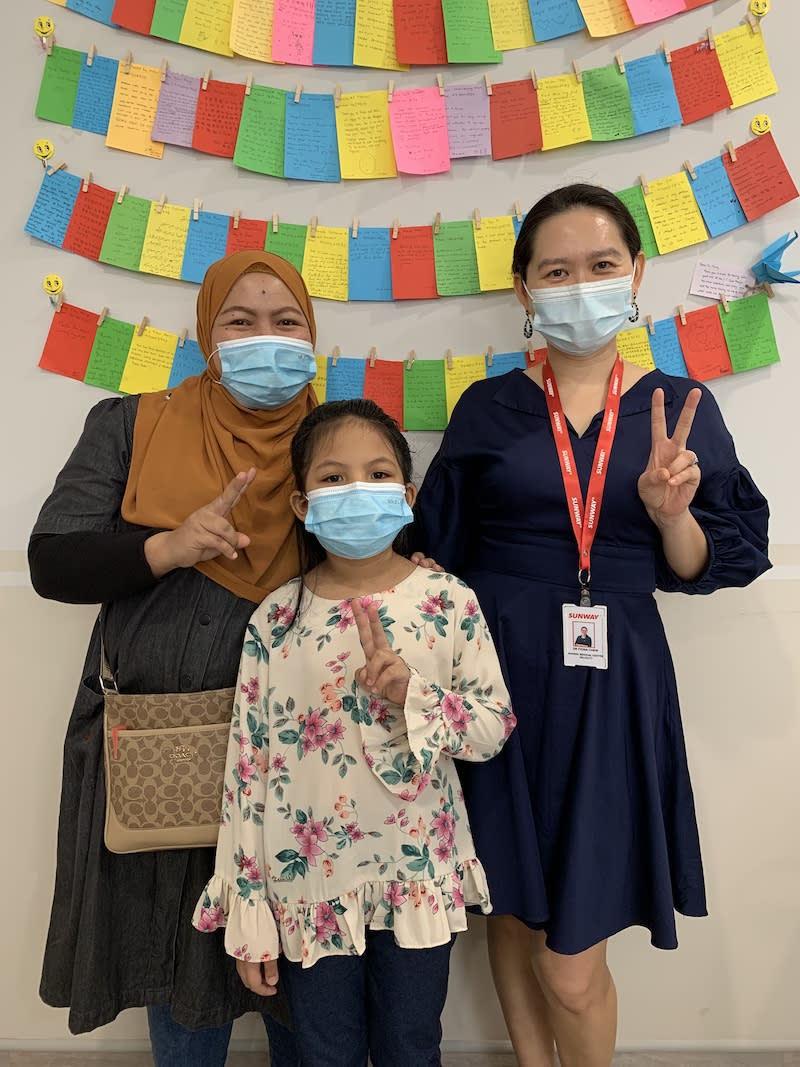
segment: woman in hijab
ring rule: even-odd
[[[295,429],[316,403],[310,382],[314,375],[315,319],[305,283],[291,264],[265,252],[243,250],[213,264],[205,278],[197,300],[197,336],[208,363],[206,371],[169,391],[100,401],[89,413],[83,433],[39,515],[28,549],[32,580],[39,595],[69,603],[100,603],[104,646],[121,693],[195,692],[234,686],[245,629],[256,603],[298,572],[290,498],[293,487],[288,449]],[[99,687],[100,619],[93,632],[65,744],[55,891],[40,991],[46,1004],[70,1008],[69,1027],[76,1034],[110,1023],[125,1008],[146,1006],[156,1067],[223,1067],[233,1019],[250,1010],[264,1013],[273,1067],[293,1067],[298,1062],[281,993],[269,999],[249,993],[218,937],[206,937],[191,928],[191,914],[198,895],[213,872],[213,848],[115,855],[103,846],[102,697]]]

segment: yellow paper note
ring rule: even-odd
[[[233,56],[230,46],[230,40],[233,12],[233,0],[188,0],[180,33],[179,43],[206,51],[226,56]]]
[[[486,364],[484,355],[477,355],[473,356],[463,356],[453,358],[451,367],[445,366],[445,382],[447,413],[448,420],[457,402],[468,387],[475,382],[486,379]]]
[[[397,172],[390,127],[387,91],[381,90],[362,93],[343,94],[335,113],[341,173],[342,179],[385,178],[396,177]]]
[[[234,53],[249,58],[262,62],[272,62],[272,34],[274,10],[274,0],[233,0],[232,20],[230,32],[230,46]]]
[[[394,22],[393,0],[356,0],[356,7],[353,58],[354,65],[368,67],[397,70],[409,70],[410,66],[398,63],[396,52]]]
[[[649,182],[644,198],[659,252],[663,254],[707,240],[708,235],[698,206],[691,189],[687,173],[681,172]]]
[[[348,301],[348,248],[349,232],[347,228],[340,228],[317,226],[316,235],[312,236],[312,227],[308,228],[305,246],[302,274],[311,296],[343,301]]]
[[[479,228],[473,221],[473,235],[475,243],[480,289],[484,291],[508,289],[513,285],[511,267],[512,257],[515,240],[515,233],[511,216],[482,218]]]
[[[583,87],[574,74],[540,78],[538,82],[538,97],[542,134],[542,149],[547,150],[574,144],[591,139],[591,129],[583,93]]]
[[[139,337],[138,327],[132,338],[128,356],[119,386],[121,392],[131,394],[153,392],[165,389],[168,383],[178,340],[177,335],[169,332],[147,327]]]
[[[106,146],[158,159],[163,158],[164,144],[153,141],[150,134],[155,119],[161,87],[161,72],[159,68],[132,64],[126,73],[124,65],[120,62],[106,139]]]
[[[623,33],[635,28],[635,23],[624,0],[577,0],[591,37],[604,37]]]
[[[66,0],[51,0],[49,1],[57,6],[65,7],[66,5]]]
[[[620,332],[617,336],[617,352],[622,359],[639,367],[649,370],[655,369],[655,365],[650,345],[647,327],[640,327]]]
[[[316,376],[311,384],[319,404],[326,403],[327,385],[327,377],[328,361],[326,356],[322,355],[316,355],[315,359],[317,368]]]
[[[190,208],[182,206],[165,204],[159,212],[159,203],[152,202],[138,271],[180,280],[190,217]]]
[[[714,37],[718,57],[731,97],[733,108],[752,103],[777,92],[778,88],[769,62],[763,32],[754,33],[748,25],[743,25]]]
[[[535,44],[528,0],[489,0],[489,7],[493,41],[496,50],[503,51],[530,47]]]

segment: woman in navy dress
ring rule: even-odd
[[[461,397],[421,490],[418,505],[421,548],[475,588],[498,647],[519,725],[500,757],[483,765],[471,765],[463,782],[478,852],[488,873],[495,914],[488,921],[489,952],[495,983],[520,1066],[550,1067],[556,1046],[562,1067],[606,1067],[612,1060],[616,1030],[616,991],[606,963],[607,938],[632,925],[645,926],[656,948],[676,948],[675,911],[695,917],[707,914],[702,865],[672,660],[653,594],[655,589],[704,595],[724,586],[745,586],[767,569],[767,503],[741,465],[712,394],[695,382],[617,362],[616,333],[638,315],[635,299],[645,266],[635,221],[614,195],[594,186],[574,185],[547,195],[527,215],[514,250],[515,293],[526,312],[525,334],[530,337],[531,317],[547,340],[548,363],[476,383]],[[574,498],[564,494],[572,462],[585,500],[595,466],[607,475],[588,571],[579,572],[579,526],[573,526]],[[589,600],[607,611],[607,648],[580,648],[562,624],[563,605],[578,605],[581,584]],[[612,452],[595,453],[614,402],[610,383],[622,372]],[[554,378],[554,416],[542,386]],[[554,434],[560,424],[569,440],[556,447]]]

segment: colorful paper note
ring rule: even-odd
[[[349,251],[349,292],[348,297],[350,301],[390,301],[392,296],[391,260],[390,249],[390,230],[386,228],[360,228],[355,239],[350,230]]]
[[[481,355],[454,357],[449,365],[445,362],[445,383],[447,418],[450,419],[455,405],[469,386],[486,378],[485,356]]]
[[[390,248],[392,271],[393,299],[397,300],[414,299],[428,299],[437,297],[436,276],[432,226],[419,226],[417,227],[400,227],[396,238],[391,237]]]
[[[241,168],[278,177],[284,177],[285,111],[287,95],[282,89],[253,85],[250,94],[245,96],[234,156],[234,164]]]
[[[622,359],[634,365],[647,370],[653,370],[655,365],[649,341],[649,335],[647,327],[636,327],[638,328],[625,330],[617,334],[617,351]]]
[[[585,22],[577,0],[529,0],[529,5],[534,35],[537,42],[543,42],[577,32],[585,28]]]
[[[182,346],[179,344],[176,350],[171,369],[167,388],[172,389],[188,378],[202,373],[206,367],[206,361],[196,341],[188,338]]]
[[[721,303],[717,309],[734,373],[750,370],[776,363],[780,361],[766,293],[761,293],[741,299],[730,301],[726,312]]]
[[[175,42],[179,41],[180,35],[188,0],[156,0],[150,32],[151,35]]]
[[[542,149],[546,150],[567,146],[591,139],[591,129],[584,99],[582,85],[573,74],[538,79],[538,98],[542,135]]]
[[[38,239],[58,247],[62,246],[74,208],[75,202],[81,190],[82,180],[64,169],[50,174],[44,174],[38,194],[24,228],[25,232]]]
[[[417,175],[441,173],[450,170],[450,160],[445,102],[437,87],[396,90],[389,105],[389,113],[394,151],[398,172]]]
[[[589,34],[593,37],[601,37],[612,36],[624,33],[636,27],[628,7],[624,0],[578,0]]]
[[[190,208],[178,205],[152,203],[138,268],[140,272],[153,274],[176,279],[180,279],[190,215]]]
[[[660,255],[707,240],[707,233],[698,206],[692,193],[686,173],[682,172],[649,182],[643,195]]]
[[[376,360],[372,366],[367,362],[364,385],[364,397],[371,400],[396,421],[402,429],[404,423],[403,398],[405,363],[401,361]]]
[[[640,26],[671,17],[687,10],[685,0],[626,0],[626,4],[636,25]]]
[[[679,317],[674,320],[689,377],[700,381],[704,381],[731,374],[732,368],[724,335],[716,308],[710,305],[709,307],[686,313],[686,324],[682,324]]]
[[[411,64],[420,64],[446,65],[448,60],[441,0],[394,0],[394,11],[396,46],[397,57],[400,62]]]
[[[488,0],[493,43],[496,50],[503,51],[532,47],[534,43],[531,18],[527,0]]]
[[[328,360],[326,401],[346,400],[361,398],[363,393],[366,369],[366,359],[361,359],[337,357],[335,363],[332,358]]]
[[[747,23],[714,37],[718,59],[730,93],[733,108],[752,103],[777,92],[777,86],[770,64],[763,33],[754,32]]]
[[[653,333],[650,334],[649,341],[656,368],[666,374],[683,377],[689,377],[678,337],[675,320],[670,318],[656,321],[653,326]]]
[[[155,140],[184,147],[191,147],[194,133],[194,129],[201,84],[201,78],[182,74],[168,70],[165,79],[162,83],[152,134]]]
[[[231,48],[235,54],[262,62],[272,62],[272,47],[274,12],[274,0],[234,0],[232,14],[229,42]]]
[[[107,146],[157,159],[163,158],[164,145],[153,140],[151,136],[152,127],[155,120],[161,86],[161,73],[159,68],[132,63],[126,71],[125,64],[120,64],[106,139]]]
[[[101,262],[134,271],[138,270],[152,202],[138,197],[126,195],[120,203],[115,199],[109,219],[99,258]]]
[[[490,100],[483,85],[475,86],[447,86],[445,90],[445,101],[448,129],[450,159],[489,156],[491,153],[490,110]]]
[[[314,235],[309,227],[306,243],[302,271],[310,296],[342,301],[348,301],[348,253],[349,231],[344,228],[318,226]]]
[[[723,162],[734,190],[748,221],[752,221],[798,197],[798,191],[770,132],[736,148],[737,161],[733,163],[727,152],[723,157]]]
[[[405,430],[434,430],[443,429],[447,423],[447,408],[444,375],[444,361],[440,359],[416,359],[408,370],[407,364],[403,363],[404,411],[403,424]]]
[[[225,255],[230,255],[238,251],[249,250],[258,250],[265,249],[267,237],[267,224],[265,220],[249,219],[240,217],[237,223],[234,218],[228,219],[228,229]],[[304,232],[306,227],[301,227]]]
[[[97,326],[93,344],[83,379],[85,383],[114,392],[119,391],[120,383],[127,360],[134,331],[134,325],[106,316],[101,325]]]
[[[691,187],[701,212],[710,236],[715,237],[745,224],[747,220],[734,191],[721,158],[716,157],[696,166],[694,170],[696,177],[691,179]]]
[[[625,65],[635,132],[637,136],[658,130],[681,125],[682,117],[668,64],[662,51],[655,54],[628,61]]]
[[[717,50],[709,47],[708,40],[671,51],[671,65],[672,77],[684,124],[689,124],[731,107],[731,96],[721,68]]]
[[[232,159],[234,155],[245,95],[245,86],[241,84],[209,80],[207,89],[199,91],[192,143],[192,147],[201,152]]]
[[[315,21],[313,43],[313,62],[315,66],[353,66],[356,0],[315,0]]]
[[[752,270],[703,261],[697,261],[690,286],[690,294],[706,297],[716,301],[720,300],[722,293],[730,300],[737,299],[748,295],[757,282]]]
[[[87,56],[83,58],[81,73],[72,121],[73,128],[106,136],[108,129],[119,65],[117,60],[95,55],[91,67],[87,63]]]
[[[487,0],[442,0],[442,6],[448,59],[448,63],[497,63],[502,61],[502,53],[495,49]]]
[[[293,264],[297,270],[302,273],[307,235],[307,227],[302,225],[280,222],[276,232],[271,221],[267,228],[266,249],[280,256]]]
[[[394,70],[407,70],[409,66],[399,63],[397,58],[394,25],[393,0],[357,0],[356,7],[353,56],[353,65]]]
[[[65,303],[58,312],[53,314],[52,321],[39,363],[40,368],[81,381],[84,376],[91,352],[97,325],[97,315]]]
[[[168,383],[178,338],[175,334],[147,326],[140,336],[138,327],[132,337],[127,361],[120,382],[120,390],[127,394],[153,392],[165,389]]]
[[[328,362],[327,357],[318,355],[316,357],[317,372],[315,377],[311,384],[318,402],[321,404],[326,402],[327,396],[327,366]]]
[[[200,283],[210,265],[225,256],[228,230],[231,221],[228,216],[218,213],[199,211],[197,220],[190,219],[181,271],[181,280]]]
[[[179,40],[181,44],[226,56],[233,56],[229,44],[233,12],[233,0],[188,0],[181,28]]]
[[[602,67],[582,71],[582,82],[585,102],[593,141],[609,141],[631,137],[635,134],[630,94],[626,77],[617,64],[612,64]]]
[[[437,289],[439,296],[471,295],[480,292],[480,285],[472,222],[468,221],[442,222],[433,237]]]
[[[493,353],[491,363],[488,356],[484,357],[486,365],[486,377],[488,378],[501,376],[516,369],[525,370],[527,366],[526,353],[521,352],[499,353]]]
[[[84,53],[54,45],[51,54],[46,58],[35,111],[36,117],[68,126],[72,125]]]
[[[110,26],[113,24],[111,17],[114,4],[114,0],[67,0],[65,7],[68,9],[84,15],[94,20]]]
[[[274,0],[272,55],[273,61],[308,66],[313,64],[313,51],[315,16],[315,0]]]
[[[511,267],[515,237],[514,227],[510,216],[483,218],[479,226],[473,222],[473,229],[481,291],[488,291],[512,288],[513,283]]]
[[[538,95],[530,78],[495,84],[489,101],[490,111],[492,159],[512,158],[540,150],[542,146],[542,133],[539,114]]]
[[[155,5],[155,0],[116,0],[113,6],[111,17],[114,24],[121,27],[143,35],[150,35]]]
[[[90,182],[86,192],[81,191],[77,196],[63,243],[63,249],[96,261],[99,257],[109,218],[116,195],[113,191]]]
[[[385,89],[371,92],[343,94],[335,111],[341,175],[343,179],[383,178],[396,177],[397,172],[392,142],[388,109],[388,95]]]
[[[331,94],[316,94],[303,92],[299,101],[295,102],[293,95],[288,93],[286,102],[285,153],[284,169],[286,178],[333,182],[340,182],[340,172],[334,101]]]
[[[659,255],[658,249],[649,215],[645,203],[643,190],[641,186],[637,185],[624,190],[618,191],[615,194],[625,205],[633,217],[638,229],[642,243],[642,250],[646,258],[649,259]]]

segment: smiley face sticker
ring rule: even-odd
[[[63,291],[63,280],[58,274],[48,274],[43,278],[42,287],[49,296],[55,296]]]
[[[43,162],[51,158],[54,154],[55,149],[53,143],[47,139],[38,139],[33,146],[33,152],[36,157]]]
[[[750,5],[750,12],[756,17],[761,18],[769,12],[771,5],[771,0],[751,0]]]
[[[752,120],[750,126],[753,133],[759,136],[766,134],[771,130],[771,121],[769,115],[761,113],[755,116]]]
[[[48,16],[38,16],[34,22],[34,31],[40,38],[46,38],[52,35],[55,29],[55,24],[52,18]]]

